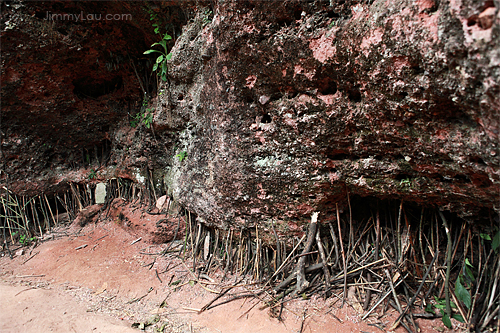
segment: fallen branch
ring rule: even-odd
[[[297,280],[295,289],[294,294],[301,294],[304,290],[308,288],[310,283],[307,280],[305,274],[305,262],[306,258],[305,256],[301,256],[298,261],[297,265],[296,274],[296,278]],[[317,225],[317,220],[319,212],[314,212],[311,217],[311,222],[309,226],[307,240],[304,248],[301,254],[305,254],[311,251],[312,244],[315,238]]]

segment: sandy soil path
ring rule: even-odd
[[[129,323],[105,315],[88,312],[86,306],[76,301],[71,295],[58,291],[41,287],[14,286],[1,282],[0,287],[0,332],[10,333],[17,332],[55,332],[66,333],[70,332],[87,333],[125,333],[132,332],[137,333],[137,330],[131,328]]]

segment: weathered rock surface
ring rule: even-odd
[[[274,220],[292,230],[310,218],[310,213],[319,209],[323,221],[334,216],[337,203],[353,195],[400,199],[427,205],[436,205],[473,219],[480,210],[498,209],[500,185],[498,150],[500,100],[500,14],[493,1],[451,0],[381,1],[221,1],[209,10],[188,2],[170,3],[197,9],[197,16],[185,26],[173,49],[169,67],[169,82],[161,86],[157,97],[149,105],[154,109],[152,129],[130,127],[130,115],[139,111],[142,92],[128,56],[137,61],[144,83],[150,69],[138,59],[155,39],[146,15],[134,14],[134,22],[51,23],[42,19],[47,11],[105,12],[95,4],[83,2],[63,2],[57,10],[45,3],[15,2],[17,10],[2,3],[2,171],[0,183],[18,192],[57,191],[57,185],[69,180],[84,181],[93,162],[108,162],[95,173],[99,179],[121,176],[144,182],[148,174],[159,182],[163,179],[174,199],[208,224],[220,226],[249,226]],[[133,2],[106,2],[108,12],[142,13]],[[87,154],[94,161],[84,162]]]
[[[171,104],[166,99],[158,112],[181,115],[186,121],[182,139],[187,156],[182,162],[175,161],[170,176],[170,190],[178,201],[209,222],[217,225],[250,226],[274,219],[291,225],[297,220],[308,220],[311,212],[320,210],[324,219],[335,215],[335,203],[353,194],[390,198],[440,206],[464,216],[473,216],[481,208],[498,208],[499,189],[498,148],[500,96],[500,15],[492,2],[458,1],[379,1],[368,4],[356,1],[331,2],[222,2],[214,10],[215,16],[208,25],[203,15],[186,27],[174,49],[171,64]],[[488,16],[484,23],[478,18]]]
[[[151,93],[155,88],[156,81],[151,78],[151,61],[142,53],[160,38],[153,31],[152,22],[145,3],[135,2],[90,2],[68,1],[59,2],[7,1],[1,3],[2,54],[1,77],[2,100],[0,162],[0,181],[17,192],[36,194],[43,191],[59,191],[57,185],[63,180],[84,181],[87,176],[79,177],[76,172],[82,168],[97,168],[101,162],[109,161],[113,149],[121,149],[113,142],[123,126],[129,128],[130,118],[140,110],[145,91]],[[162,23],[179,27],[185,18],[175,3],[157,3],[151,10],[158,12],[163,7]],[[111,159],[109,166],[118,164]],[[116,176],[115,172],[110,172],[109,177]]]

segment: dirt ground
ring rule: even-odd
[[[83,228],[76,224],[55,230],[35,246],[12,249],[17,253],[12,260],[4,250],[0,259],[0,332],[137,332],[142,327],[132,328],[132,324],[143,325],[147,332],[271,332],[275,333],[296,332],[378,332],[388,330],[397,316],[391,308],[383,315],[378,308],[373,315],[362,321],[355,299],[351,298],[346,306],[340,307],[341,303],[337,297],[327,299],[317,298],[287,302],[282,311],[282,322],[270,315],[271,311],[255,298],[239,299],[199,313],[201,309],[216,297],[220,291],[235,284],[238,278],[226,276],[223,281],[223,272],[216,272],[206,279],[196,276],[191,272],[192,260],[183,260],[173,253],[162,256],[156,255],[166,248],[168,244],[152,245],[139,238],[138,232],[124,227],[115,221],[91,223]],[[233,297],[239,293],[248,293],[260,287],[249,281],[240,281],[238,286],[216,301],[213,305]],[[422,332],[444,332],[444,327],[440,320],[417,320]],[[406,332],[400,326],[394,332]]]

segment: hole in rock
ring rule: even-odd
[[[408,175],[410,174],[404,173],[400,173],[395,176],[395,180],[400,180],[398,181],[406,180],[410,180],[414,178],[415,177]]]
[[[473,156],[472,158],[471,156],[469,160],[474,163],[477,163],[481,165],[486,165],[486,164],[482,158],[477,156]]]
[[[328,154],[328,158],[332,160],[342,160],[349,159],[349,155],[348,155],[344,153],[339,153],[341,154],[329,155]]]
[[[320,92],[324,95],[331,95],[336,93],[337,91],[337,86],[335,82],[331,81],[330,81],[320,88]]]
[[[340,13],[339,15],[338,13],[334,11],[331,11],[327,13],[327,17],[330,18],[338,18],[340,17]]]
[[[267,114],[264,114],[261,120],[261,123],[267,124],[272,122],[272,119],[270,115],[266,113]]]
[[[337,160],[348,160],[352,161],[360,159],[359,158],[359,156],[345,153],[331,153],[327,154],[327,156],[329,159],[334,161]]]
[[[406,92],[402,92],[397,95],[402,99],[403,99],[408,96],[408,93]]]
[[[472,26],[476,25],[478,17],[479,16],[475,14],[471,16],[467,19],[467,26]]]
[[[361,102],[362,99],[360,90],[358,88],[354,87],[348,90],[348,97],[350,101],[357,103]]]
[[[425,72],[424,69],[423,69],[419,66],[417,65],[415,65],[411,67],[411,69],[415,75],[423,74]]]

